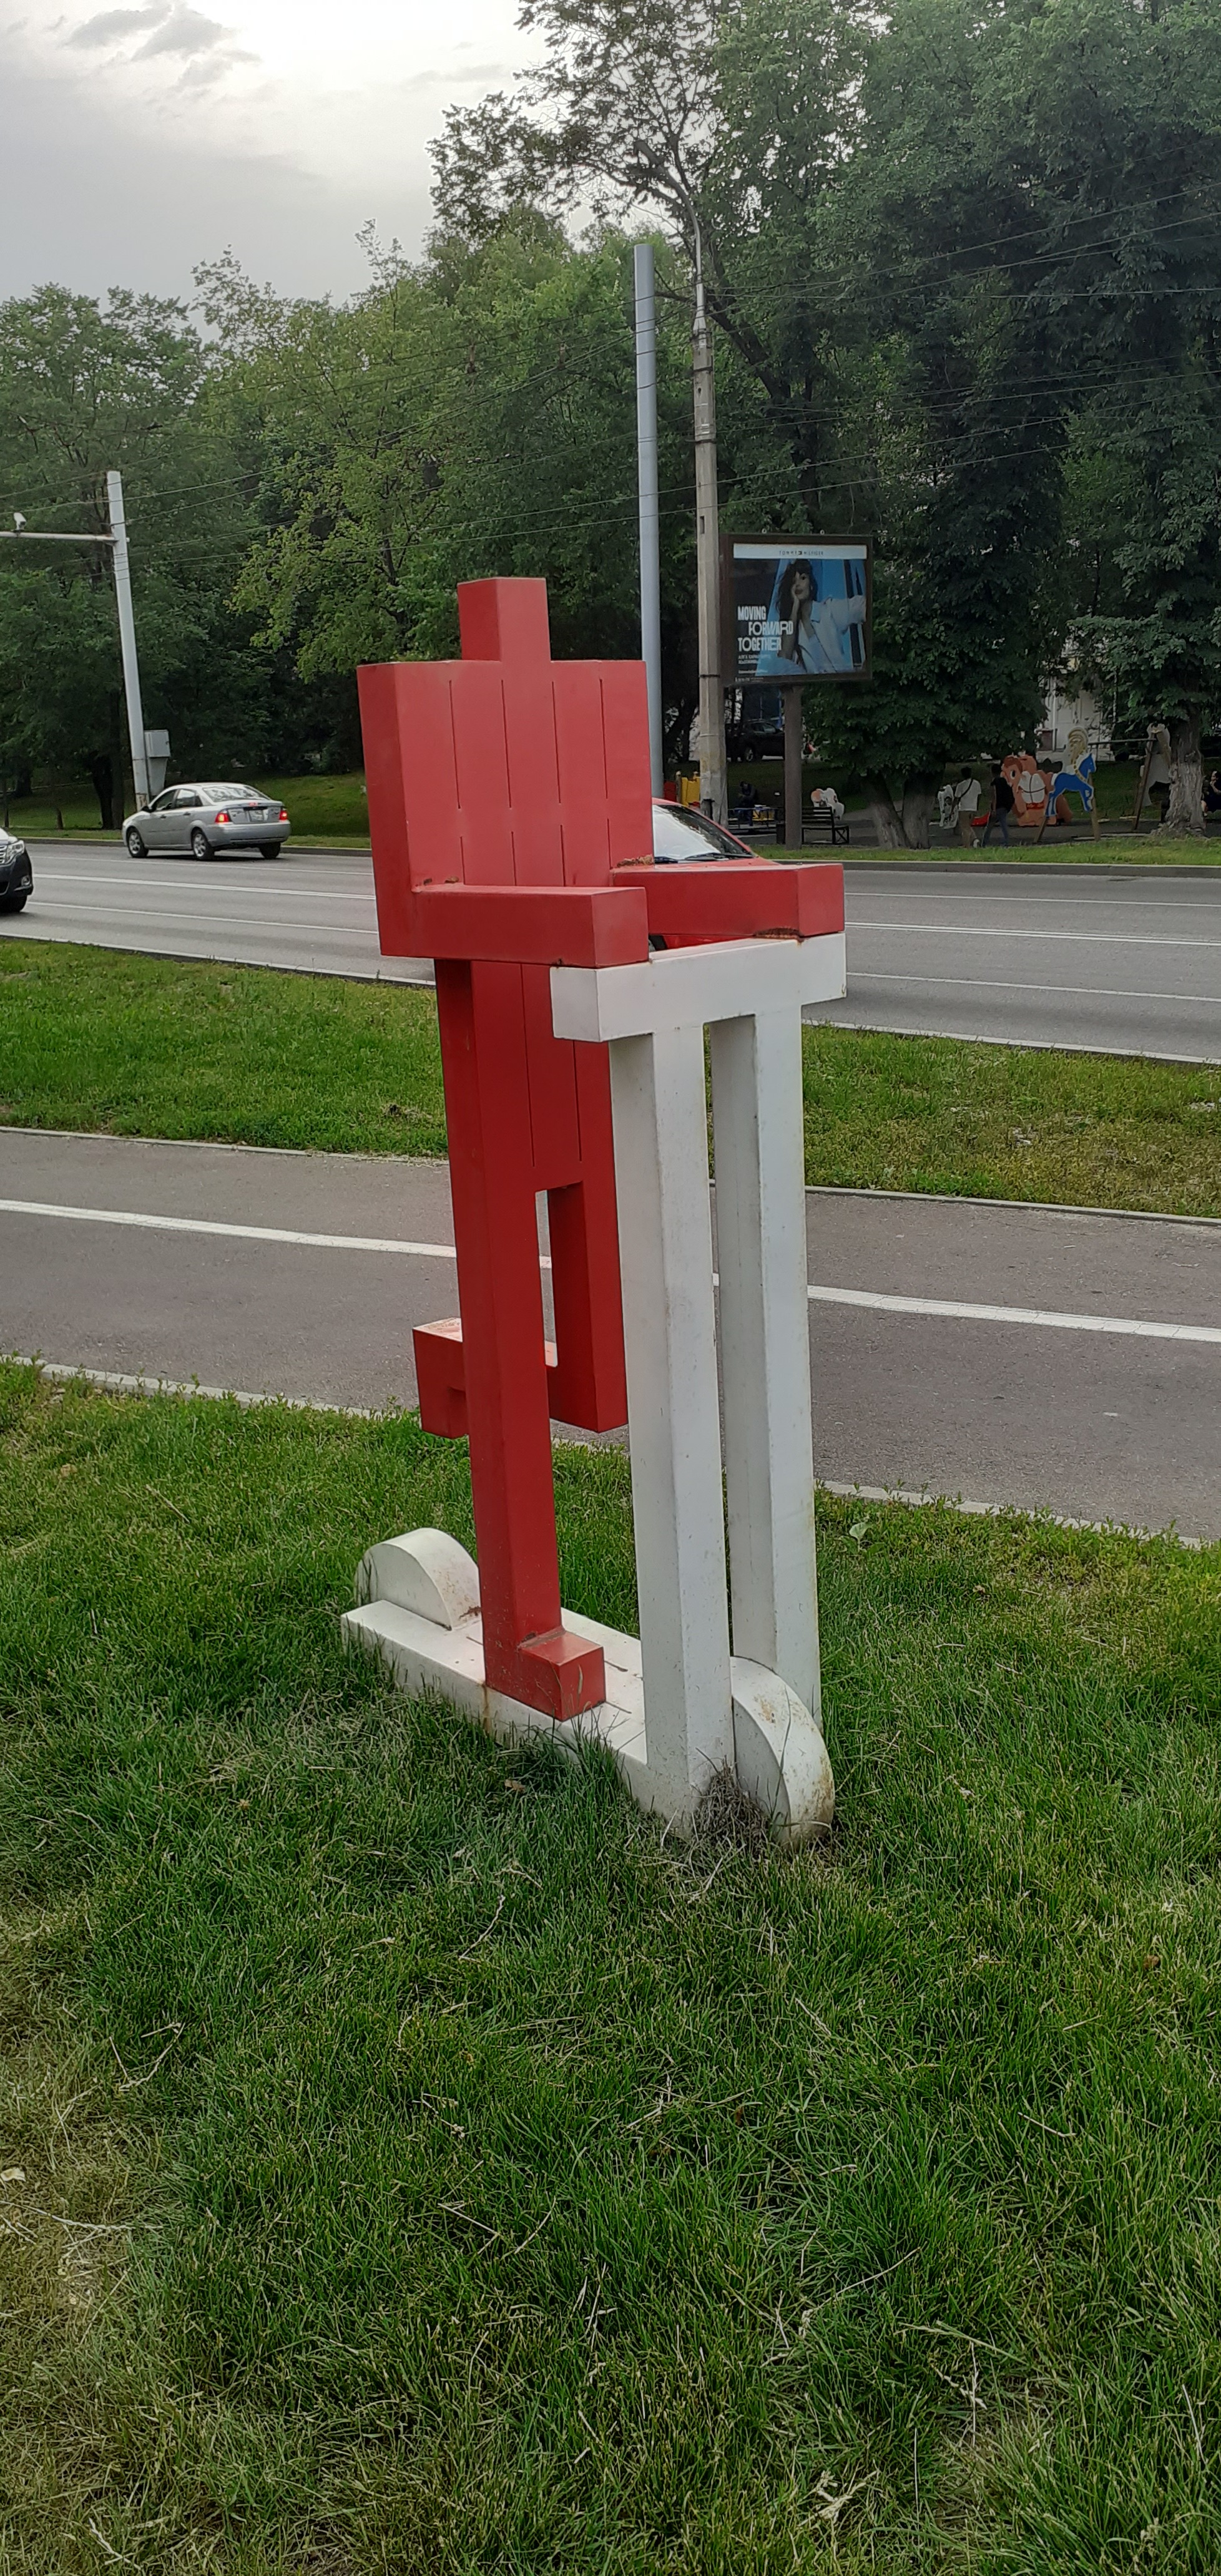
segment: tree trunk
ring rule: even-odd
[[[107,752],[91,756],[88,764],[91,778],[99,802],[101,827],[106,830],[115,829],[113,772],[111,757]]]
[[[1204,835],[1202,761],[1199,717],[1197,713],[1170,724],[1171,761],[1170,802],[1161,832],[1168,836]]]
[[[905,846],[916,849],[927,849],[930,844],[930,826],[935,804],[935,789],[928,779],[920,777],[904,783],[902,801],[902,829]]]
[[[928,849],[930,840],[930,826],[935,804],[935,789],[927,777],[919,776],[903,783],[901,806],[897,805],[887,783],[876,777],[865,782],[873,802],[879,841],[882,847]]]
[[[900,848],[905,846],[902,819],[884,779],[872,778],[865,781],[873,806],[873,816],[880,845],[889,848]]]

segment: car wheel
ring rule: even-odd
[[[140,832],[133,826],[126,833],[125,837],[127,849],[132,857],[138,859],[147,855],[147,846]]]
[[[197,827],[190,834],[190,845],[192,853],[197,860],[210,860],[215,854],[214,849],[201,829]]]
[[[0,911],[18,913],[24,909],[28,899],[28,892],[24,891],[16,895],[9,895],[0,899]]]
[[[279,856],[283,845],[278,840],[262,841],[257,845],[262,855],[269,857]]]

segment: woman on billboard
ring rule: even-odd
[[[760,655],[757,670],[759,678],[840,673],[858,668],[862,656],[859,641],[854,655],[852,629],[862,627],[867,613],[864,590],[820,597],[817,572],[809,560],[800,558],[779,566],[765,633],[776,638],[774,646]]]

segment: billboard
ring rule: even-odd
[[[870,676],[870,543],[862,538],[723,537],[722,543],[723,682],[727,687]]]

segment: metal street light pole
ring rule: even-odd
[[[111,533],[57,532],[29,530],[19,512],[12,530],[0,530],[0,539],[21,543],[59,543],[112,548],[125,696],[135,790],[140,807],[148,806],[150,789],[133,610],[121,475],[116,469],[107,472],[107,492]]]
[[[114,552],[115,586],[130,744],[137,805],[145,809],[150,801],[149,784],[121,475],[116,469],[107,472],[107,494]]]
[[[727,802],[725,755],[724,700],[720,662],[720,545],[713,343],[705,306],[700,229],[692,208],[696,270],[693,357],[699,668],[700,788],[702,809],[720,822],[726,820]]]
[[[657,427],[657,379],[653,244],[643,241],[634,246],[638,452],[640,590],[642,655],[646,671],[652,789],[655,796],[662,793],[664,769],[661,658]]]

